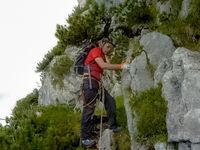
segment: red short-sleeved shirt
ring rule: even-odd
[[[100,57],[102,57],[103,60],[106,61],[105,58],[105,56],[101,48],[97,47],[95,48],[93,48],[89,53],[85,61],[85,65],[89,65],[90,67],[91,76],[97,79],[98,80],[100,80],[103,74],[103,69],[101,68],[100,67],[95,61],[95,58]]]

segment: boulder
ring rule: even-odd
[[[140,45],[143,46],[143,52],[132,61],[130,71],[131,76],[132,80],[131,83],[131,87],[132,91],[139,92],[143,91],[152,87],[156,86],[161,80],[166,71],[170,69],[172,65],[171,61],[171,57],[175,49],[171,39],[167,36],[163,34],[156,32],[151,32],[146,34],[145,34],[141,37],[140,41]]]
[[[180,10],[179,16],[182,18],[186,18],[187,17],[189,13],[191,0],[183,0],[182,3],[181,12]]]
[[[168,103],[167,123],[168,135],[168,141],[172,142],[189,141],[193,143],[199,143],[200,140],[197,134],[196,130],[200,130],[199,128],[195,128],[198,126],[199,122],[194,120],[199,119],[200,98],[200,79],[199,81],[200,75],[200,52],[193,52],[185,48],[177,48],[172,57],[172,70],[166,72],[163,77],[162,81],[163,87],[162,92],[165,99]]]

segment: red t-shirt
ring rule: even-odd
[[[90,66],[90,70],[91,76],[97,79],[98,80],[100,80],[103,74],[103,69],[101,68],[100,67],[95,61],[95,58],[100,57],[102,57],[103,60],[106,61],[105,56],[101,48],[97,47],[95,48],[93,48],[89,53],[85,61],[85,65],[89,65]]]

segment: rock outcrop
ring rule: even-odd
[[[181,12],[180,10],[179,16],[182,18],[186,18],[188,16],[190,8],[191,0],[183,0],[182,3]]]
[[[79,101],[80,93],[80,87],[82,82],[82,78],[78,76],[73,73],[73,70],[70,70],[72,71],[68,74],[64,76],[63,85],[61,88],[58,86],[52,84],[52,78],[51,73],[47,72],[46,71],[44,78],[43,76],[42,86],[39,91],[39,98],[38,100],[39,104],[45,105],[61,103],[68,104],[76,105]],[[78,48],[74,47],[70,47],[72,48],[67,48],[65,51],[65,53],[69,55],[70,59],[74,60],[78,51]],[[59,56],[58,56],[51,62],[50,67],[50,69],[54,62],[55,64],[56,59],[59,59]]]
[[[172,55],[175,49],[171,39],[167,36],[163,34],[156,32],[152,32],[146,34],[141,37],[140,43],[143,47],[143,52],[132,61],[131,66],[130,72],[132,80],[131,87],[133,92],[141,92],[147,89],[155,86],[161,81],[162,77],[166,71],[170,68],[171,64],[170,63],[170,58]]]
[[[162,80],[163,86],[163,95],[168,103],[167,125],[168,133],[168,139],[170,142],[174,141],[179,142],[184,141],[188,141],[192,143],[200,143],[200,138],[199,134],[200,128],[199,123],[200,115],[199,117],[200,99],[200,79],[199,81],[200,75],[200,52],[193,52],[187,49],[183,48],[177,48],[172,57],[172,61],[173,65],[171,70],[166,72]]]

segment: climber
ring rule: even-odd
[[[94,126],[92,119],[94,113],[96,102],[98,98],[102,97],[102,92],[104,95],[104,106],[106,110],[108,119],[108,123],[109,129],[113,131],[113,132],[117,132],[121,130],[121,128],[117,126],[116,117],[116,105],[115,100],[108,92],[105,88],[102,88],[101,78],[103,74],[103,70],[107,69],[108,70],[116,70],[129,69],[129,64],[126,63],[122,64],[111,64],[107,62],[106,61],[105,55],[107,55],[111,52],[112,52],[114,46],[112,42],[108,38],[104,38],[98,42],[98,47],[93,48],[89,53],[85,61],[84,76],[83,80],[82,89],[84,97],[82,117],[81,120],[81,142],[83,146],[87,146],[87,147],[95,145],[95,140],[91,139],[92,130]],[[99,92],[101,88],[102,89],[101,92]]]

